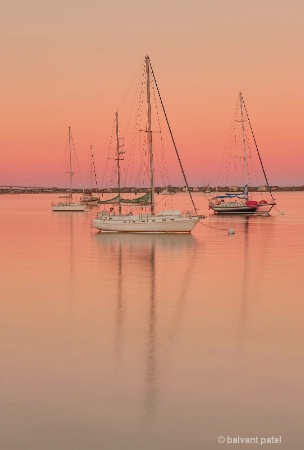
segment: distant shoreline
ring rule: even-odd
[[[10,187],[6,186],[4,187],[0,187],[0,195],[7,194],[59,194],[69,192],[68,188],[62,188],[54,187],[50,188],[44,187],[32,187],[14,186]],[[222,187],[215,188],[209,187],[207,192],[206,187],[188,187],[191,193],[208,193],[216,195],[217,193],[230,192],[240,193],[243,191],[243,187],[231,187],[228,186]],[[271,192],[299,192],[304,191],[304,185],[300,186],[286,186],[282,187],[276,186],[271,186]],[[165,188],[155,187],[155,194],[162,194],[164,190],[168,193],[180,193],[187,192],[187,190],[184,186],[183,188],[170,186]],[[139,188],[139,189],[131,187],[132,188],[125,188],[121,189],[121,193],[127,193],[140,194],[149,192],[149,189],[145,188]],[[118,192],[116,188],[108,188],[106,189],[94,189],[92,192],[102,194],[113,194]],[[270,191],[266,188],[262,187],[252,187],[248,189],[251,192],[255,192],[266,193]],[[76,188],[72,190],[74,194],[79,194],[89,190],[87,189]]]

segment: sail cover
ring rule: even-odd
[[[120,203],[127,204],[142,204],[140,205],[150,204],[151,200],[151,193],[149,192],[143,196],[132,199],[128,199],[120,198]],[[113,204],[118,203],[119,199],[119,198],[118,194],[117,196],[111,199],[105,200],[100,200],[99,203],[102,204]]]
[[[221,198],[234,198],[236,197],[242,199],[248,199],[248,185],[246,185],[243,192],[239,194],[235,193],[231,193],[214,197],[214,199]]]

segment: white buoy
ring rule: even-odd
[[[229,228],[228,230],[228,234],[230,235],[235,234],[235,232],[233,228]]]

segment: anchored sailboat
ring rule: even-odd
[[[238,102],[240,117],[233,122],[241,122],[241,138],[238,140],[241,142],[243,149],[243,156],[234,156],[237,158],[243,163],[244,188],[242,192],[231,192],[216,196],[209,200],[209,208],[219,214],[268,214],[275,205],[276,204],[271,191],[261,158],[252,129],[251,124],[244,101],[242,93],[239,93]],[[263,199],[258,200],[249,195],[250,178],[248,161],[251,157],[248,150],[248,137],[245,130],[245,121],[248,122],[250,130],[254,143],[267,187],[270,197],[270,200]],[[234,144],[237,139],[235,136]]]
[[[72,177],[74,173],[72,170],[72,143],[71,130],[69,126],[69,182],[69,194],[64,196],[60,196],[60,198],[64,198],[65,200],[58,203],[52,203],[52,211],[84,211],[86,210],[86,206],[85,204],[77,203],[73,202],[72,178]]]
[[[93,220],[92,225],[100,231],[131,232],[151,233],[155,232],[172,233],[190,233],[199,220],[196,208],[194,204],[182,166],[160,95],[149,57],[145,56],[146,97],[147,114],[145,132],[147,137],[148,149],[147,156],[149,168],[149,182],[150,186],[147,193],[140,198],[132,199],[124,199],[121,195],[120,162],[124,153],[121,149],[120,140],[118,132],[118,111],[116,114],[116,151],[117,173],[117,185],[118,195],[110,200],[100,201],[100,203],[111,204],[110,212],[106,211],[98,213],[97,218]],[[156,213],[155,209],[154,182],[154,155],[152,141],[151,97],[150,88],[151,79],[152,77],[161,103],[172,140],[192,203],[194,209],[194,213],[189,211],[185,213],[175,209],[161,211]],[[132,211],[125,213],[122,212],[122,207],[126,205],[138,206],[135,213]],[[144,211],[144,206],[148,208],[148,211]],[[113,210],[117,208],[117,213]]]
[[[203,195],[207,196],[211,195],[211,190],[209,184],[208,184],[206,188],[203,192]]]

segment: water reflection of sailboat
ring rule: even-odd
[[[132,278],[132,285],[141,284],[135,300],[137,309],[144,308],[146,320],[137,323],[137,327],[143,328],[144,334],[141,338],[145,347],[144,380],[144,414],[145,420],[150,421],[154,415],[157,407],[159,371],[160,343],[160,314],[161,300],[168,300],[163,296],[162,289],[164,280],[170,282],[169,274],[179,263],[178,256],[184,253],[189,255],[189,263],[193,263],[192,252],[197,244],[195,238],[191,235],[178,236],[174,235],[145,235],[137,234],[133,235],[125,234],[96,234],[94,237],[104,256],[110,253],[113,263],[113,269],[117,275],[117,296],[115,325],[116,329],[115,344],[115,355],[122,361],[122,349],[127,345],[123,335],[127,333],[127,320],[131,313],[131,303],[129,299],[128,310],[128,315],[126,314],[127,286],[131,289],[130,284],[130,278]],[[166,265],[166,260],[170,256],[173,262],[171,267],[167,267],[166,271],[163,270]],[[170,285],[171,294],[176,302],[174,287]],[[188,278],[189,270],[183,271]],[[173,322],[176,323],[176,317],[173,317]],[[181,298],[176,296],[179,303]],[[130,266],[132,270],[128,272]]]
[[[122,334],[122,330],[124,315],[124,304],[123,300],[122,281],[123,276],[122,271],[122,245],[121,241],[118,245],[118,255],[117,260],[118,258],[117,288],[117,294],[116,317],[116,352],[120,354],[121,348]]]
[[[99,233],[93,236],[102,247],[112,247],[118,248],[119,243],[122,247],[129,246],[139,249],[140,248],[150,248],[154,244],[157,249],[173,249],[180,250],[186,248],[190,248],[196,245],[196,239],[192,235],[188,234],[174,235],[176,234],[154,234],[144,235],[139,233],[135,233],[131,235],[127,234],[119,234],[109,233],[99,234]]]
[[[60,243],[62,249],[61,258],[62,270],[60,271],[61,281],[57,283],[58,288],[62,289],[62,293],[65,305],[70,314],[70,308],[73,307],[75,295],[75,284],[76,280],[75,273],[75,227],[75,215],[72,215],[67,212],[65,213],[63,212],[60,217],[62,222],[61,223],[62,228],[65,230],[64,237],[64,242]],[[60,295],[58,289],[56,294]]]
[[[247,295],[248,285],[247,287],[248,281],[248,248],[249,244],[248,240],[249,232],[249,217],[244,217],[244,234],[245,238],[244,245],[244,258],[242,280],[241,304],[240,313],[240,321],[241,325],[240,336],[243,340],[245,337],[245,333],[247,313]]]
[[[247,327],[248,316],[250,303],[249,302],[249,293],[254,292],[259,297],[263,291],[263,277],[265,258],[268,252],[269,239],[264,239],[263,244],[259,247],[252,237],[254,234],[252,228],[255,228],[255,234],[257,234],[257,228],[259,225],[263,227],[263,233],[270,237],[273,233],[271,229],[273,225],[270,221],[265,222],[262,218],[257,221],[257,217],[247,216],[243,218],[243,227],[242,227],[244,239],[242,248],[240,248],[240,262],[242,269],[239,280],[240,304],[240,336],[241,340],[245,340]],[[260,271],[260,276],[257,277],[257,271]],[[255,287],[250,286],[251,282]],[[252,278],[252,273],[254,274],[254,278]],[[252,267],[255,267],[253,271]],[[257,284],[257,278],[259,281]]]
[[[151,283],[150,300],[148,320],[147,352],[145,383],[146,387],[145,410],[148,417],[155,411],[157,390],[157,331],[156,288],[155,283],[156,279],[155,268],[155,244],[153,241],[151,248],[150,260],[151,268]]]

